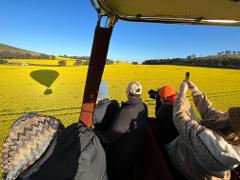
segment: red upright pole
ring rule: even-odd
[[[95,31],[92,49],[91,53],[90,60],[87,77],[84,93],[83,101],[79,121],[83,122],[87,127],[91,127],[92,125],[92,120],[96,99],[97,99],[98,91],[101,80],[105,65],[109,46],[109,42],[111,37],[112,31],[112,25],[108,28],[106,28],[100,27],[100,22],[98,22]]]

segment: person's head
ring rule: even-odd
[[[177,96],[177,92],[176,91],[173,87],[169,86],[164,86],[159,89],[159,93],[160,99],[163,104],[173,105],[174,102]]]
[[[135,98],[140,98],[142,93],[142,85],[138,82],[134,81],[136,82],[133,82],[129,83],[126,89],[126,92],[128,99]]]
[[[38,160],[44,153],[47,149],[56,133],[62,131],[64,128],[63,124],[57,119],[53,117],[46,116],[40,115],[33,113],[29,113],[16,120],[10,129],[10,131],[2,146],[2,159],[1,163],[3,175],[5,177],[8,179],[16,179],[24,170],[28,168]]]
[[[97,99],[97,103],[102,100],[105,99],[107,99],[109,97],[108,90],[108,85],[107,81],[103,80],[102,80],[99,87],[98,95]]]
[[[240,107],[230,107],[228,111],[222,114],[220,118],[216,121],[217,120],[204,121],[204,120],[200,122],[200,124],[208,128],[213,130],[220,135],[229,143],[235,145],[239,145],[240,143]]]

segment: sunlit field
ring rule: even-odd
[[[1,144],[7,134],[8,130],[15,119],[27,112],[35,112],[55,116],[64,122],[65,126],[78,121],[86,77],[87,70],[87,66],[57,67],[35,66],[14,66],[0,65],[0,140]],[[104,72],[103,79],[107,80],[109,84],[110,98],[116,99],[120,102],[126,100],[125,88],[130,81],[139,81],[143,87],[143,101],[148,105],[149,111],[149,116],[154,116],[154,108],[155,102],[149,98],[148,89],[156,89],[164,85],[171,85],[177,89],[184,78],[185,72],[187,71],[191,72],[191,79],[201,90],[207,94],[216,107],[224,111],[230,106],[240,106],[240,70],[221,69],[179,66],[155,65],[141,65],[119,64],[107,65]]]
[[[73,66],[76,61],[72,59],[60,57],[56,58],[58,59],[52,60],[46,60],[42,59],[44,60],[28,59],[14,59],[8,60],[8,62],[13,63],[23,63],[33,65],[43,65],[58,66],[59,64],[58,65],[59,60],[65,60],[66,62],[66,66]]]

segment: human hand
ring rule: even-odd
[[[186,82],[188,86],[190,90],[191,88],[192,92],[194,92],[199,91],[197,87],[194,83],[189,80],[187,81]]]
[[[188,84],[184,81],[183,81],[180,86],[179,90],[179,94],[182,95],[186,95],[187,92],[189,88]]]

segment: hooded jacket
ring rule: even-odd
[[[68,127],[64,130],[56,134],[47,150],[40,159],[18,176],[17,180],[56,180],[67,180],[65,179],[74,180],[107,180],[106,167],[106,162],[105,153],[98,139],[93,130],[86,128],[83,124],[79,123],[75,123]]]
[[[230,170],[235,168],[240,162],[240,147],[229,144],[224,138],[219,135],[215,132],[201,125],[196,121],[196,117],[192,109],[188,100],[185,95],[179,95],[174,103],[173,118],[174,123],[179,133],[179,135],[176,139],[166,146],[170,157],[173,163],[177,169],[181,172],[189,179],[205,179],[203,180],[226,179],[224,180],[230,179]],[[192,93],[194,104],[195,102],[196,107],[204,121],[215,119],[217,122],[221,116],[224,116],[224,113],[213,108],[212,103],[208,101],[206,95],[200,92],[201,91],[197,91]]]

